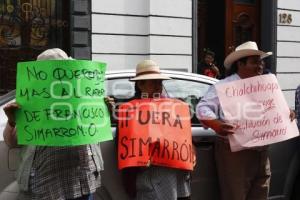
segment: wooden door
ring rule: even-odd
[[[207,26],[209,18],[208,17],[208,0],[198,0],[198,17],[197,15],[198,22],[197,26],[198,38],[198,43],[197,45],[198,49],[198,53],[199,63],[203,56],[204,52],[203,49],[208,47],[207,32]]]
[[[232,51],[239,45],[244,42],[249,41],[256,41],[259,46],[260,40],[260,11],[259,0],[226,0],[225,13],[225,54],[228,55]]]

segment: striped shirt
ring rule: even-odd
[[[196,115],[199,120],[213,120],[218,119],[216,120],[226,121],[222,108],[221,109],[219,98],[216,89],[216,85],[230,82],[242,79],[236,73],[232,75],[227,77],[226,78],[219,81],[214,85],[210,86],[210,87],[204,96],[197,105],[196,110]],[[229,137],[225,136],[218,135],[218,137],[223,138],[227,140],[228,138]]]
[[[198,104],[196,108],[196,114],[198,119],[203,120],[211,120],[218,119],[224,121],[225,121],[225,117],[221,108],[219,98],[215,87],[216,85],[230,82],[242,79],[237,75],[239,74],[233,74],[233,75],[226,77],[226,78],[219,81],[214,85],[210,86],[210,87],[204,96]]]
[[[300,85],[299,85],[296,90],[295,99],[295,110],[297,121],[298,129],[300,129]]]

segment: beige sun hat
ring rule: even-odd
[[[261,59],[263,59],[273,54],[271,53],[273,52],[266,52],[259,50],[257,45],[256,42],[250,41],[248,41],[236,47],[235,51],[232,52],[225,58],[224,65],[226,69],[229,69],[234,62],[244,57],[253,56],[257,55],[261,57]]]
[[[147,80],[159,79],[162,80],[167,80],[171,79],[171,78],[165,75],[161,74],[160,69],[156,62],[155,62],[151,60],[145,60],[141,62],[136,66],[136,75],[134,78],[130,79],[130,81]]]
[[[37,60],[64,60],[73,59],[67,55],[64,51],[58,48],[54,48],[52,49],[48,49],[44,51],[40,54],[37,56]]]

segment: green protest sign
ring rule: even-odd
[[[52,60],[50,61],[42,61],[24,62],[18,63],[17,70],[17,78],[16,101],[21,107],[17,112],[16,118],[18,143],[22,145],[64,146],[68,146],[90,144],[112,139],[111,127],[109,113],[103,99],[105,94],[104,82],[105,76],[106,64],[104,63],[80,60]]]

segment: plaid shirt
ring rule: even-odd
[[[25,200],[29,199],[44,200],[58,200],[73,199],[89,194],[94,193],[99,186],[100,188],[100,175],[97,171],[91,150],[90,145],[82,145],[84,146],[68,147],[37,147],[31,171],[29,182],[29,191],[21,193],[19,199]]]
[[[300,85],[299,85],[296,90],[295,99],[295,110],[297,121],[298,129],[300,129]]]
[[[152,166],[148,168],[140,168],[143,170],[137,174],[136,185],[137,193],[136,200],[176,200],[179,198],[189,197],[191,194],[191,185],[190,172],[182,170],[165,167],[157,166]]]

